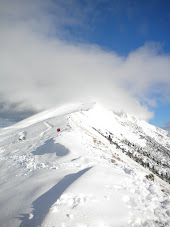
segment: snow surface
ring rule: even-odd
[[[106,134],[111,131],[112,138],[121,144],[122,138],[144,149],[147,147],[147,140],[143,137],[139,136],[139,129],[148,136],[154,138],[155,143],[161,143],[166,149],[170,149],[170,142],[168,132],[162,130],[150,125],[146,122],[137,119],[131,116],[125,115],[120,116],[96,104],[77,104],[64,107],[59,109],[55,108],[36,115],[10,127],[0,130],[0,227],[7,227],[26,226],[33,227],[50,227],[54,226],[59,227],[127,227],[133,226],[137,227],[144,226],[170,226],[170,188],[167,182],[154,175],[155,180],[151,181],[145,177],[151,172],[130,158],[107,139]],[[61,128],[61,132],[57,132],[57,128]]]

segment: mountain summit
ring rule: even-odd
[[[114,112],[94,103],[69,105],[61,108],[54,108],[33,116],[7,128],[0,130],[0,200],[1,204],[0,211],[0,226],[15,227],[19,226],[28,227],[49,227],[53,226],[60,227],[110,227],[114,226],[118,227],[163,226],[168,226],[170,222],[170,138],[169,132],[151,125],[144,121],[124,113],[118,113]]]

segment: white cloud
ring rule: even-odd
[[[1,102],[14,103],[19,103],[17,107],[19,112],[29,108],[38,111],[72,101],[76,101],[91,96],[95,97],[104,103],[111,106],[116,110],[121,110],[126,111],[144,119],[148,119],[152,117],[152,113],[144,106],[140,103],[155,104],[155,100],[152,98],[153,94],[160,94],[168,99],[170,95],[170,56],[160,55],[158,46],[148,44],[130,53],[128,57],[122,57],[113,52],[104,51],[99,47],[94,45],[88,44],[69,43],[68,41],[62,41],[60,36],[51,36],[48,38],[46,33],[52,30],[55,23],[55,34],[66,34],[65,30],[62,26],[69,23],[75,25],[78,12],[73,17],[72,15],[66,16],[66,9],[61,4],[55,5],[56,13],[62,9],[63,14],[55,16],[48,13],[49,9],[45,12],[47,6],[44,1],[39,1],[25,6],[26,2],[24,1],[24,6],[19,0],[15,2],[17,10],[12,13],[11,2],[7,1],[3,1],[5,5],[4,15],[2,16],[0,43],[0,57],[1,61],[0,74],[0,88]],[[83,18],[80,17],[79,24],[83,23]],[[53,18],[59,21],[54,23]],[[72,21],[68,20],[72,17]]]

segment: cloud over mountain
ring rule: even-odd
[[[156,43],[147,43],[143,46],[132,52],[126,57],[120,56],[114,52],[101,49],[98,45],[86,44],[70,41],[67,26],[84,26],[85,19],[82,15],[78,21],[79,11],[72,15],[72,8],[66,8],[59,0],[55,6],[55,16],[54,13],[54,6],[50,0],[48,6],[46,1],[37,1],[34,5],[25,1],[2,1],[1,14],[1,18],[0,56],[1,60],[0,75],[0,97],[2,109],[6,108],[7,112],[13,111],[13,104],[16,104],[15,109],[18,114],[28,111],[28,114],[72,101],[84,100],[87,97],[94,97],[107,105],[109,105],[115,110],[126,111],[146,120],[150,118],[154,115],[148,110],[148,106],[156,105],[155,96],[159,96],[160,99],[170,99],[170,56],[162,54],[160,45]]]

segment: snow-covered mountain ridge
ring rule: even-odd
[[[170,198],[169,194],[170,188],[168,183],[170,175],[170,136],[168,132],[151,125],[146,122],[125,114],[114,113],[96,104],[77,104],[58,109],[54,108],[31,117],[8,128],[0,130],[0,163],[1,169],[0,176],[0,200],[1,204],[0,213],[0,226],[55,226],[59,227],[84,226],[93,227],[102,226],[168,226],[170,222]],[[153,173],[154,182],[145,177]],[[57,132],[58,127],[61,131]]]
[[[115,116],[115,114],[110,112],[108,117],[109,121],[104,118],[107,118],[107,114],[104,110],[103,116],[100,116],[99,121],[102,119],[102,124],[95,124],[95,121],[90,124],[95,126],[93,128],[110,141],[111,144],[115,144],[118,149],[120,149],[131,158],[137,162],[145,167],[149,168],[152,172],[156,174],[164,180],[170,183],[170,133],[164,130],[157,127],[151,125],[146,122],[124,114],[125,115],[119,116]],[[100,108],[99,110],[100,114],[102,111]]]

